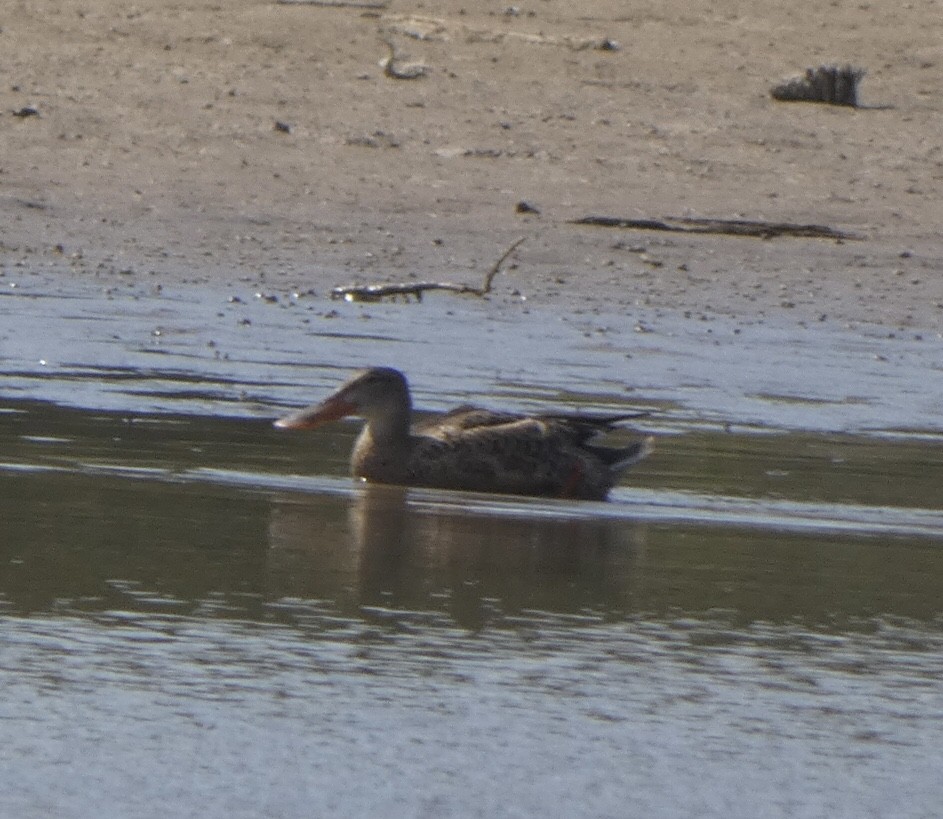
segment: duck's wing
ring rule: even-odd
[[[443,414],[421,421],[416,425],[415,430],[418,434],[434,435],[438,432],[460,432],[483,428],[489,428],[526,420],[527,416],[504,412],[498,412],[469,405],[463,405]]]
[[[536,422],[558,435],[564,435],[572,439],[574,443],[581,444],[616,427],[620,423],[649,416],[650,412],[644,411],[607,415],[588,415],[576,413],[558,413],[534,415],[494,411],[469,405],[463,405],[435,418],[427,419],[415,426],[418,433],[435,434],[436,429],[455,431],[469,431],[496,427],[528,421]]]
[[[614,429],[621,423],[646,417],[651,413],[644,411],[628,413],[607,415],[561,414],[551,414],[536,416],[538,420],[553,428],[558,434],[567,436],[576,445],[583,446],[593,439]]]
[[[578,424],[570,417],[533,417],[469,409],[461,415],[451,414],[445,423],[432,424],[414,434],[407,472],[412,483],[434,487],[534,495],[603,499],[621,471],[642,458],[650,451],[650,438],[623,448],[590,447],[585,441],[611,426],[612,418],[588,420],[580,415]]]
[[[437,487],[536,495],[557,495],[573,465],[572,441],[538,419],[484,411],[472,414],[450,419],[450,423],[433,425],[415,435],[408,469],[415,483]]]

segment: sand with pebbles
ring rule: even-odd
[[[327,290],[336,284],[444,279],[476,284],[510,242],[527,237],[494,287],[566,309],[603,303],[801,321],[872,321],[905,328],[935,328],[943,315],[940,107],[943,17],[935,0],[904,4],[671,2],[531,0],[525,3],[396,0],[374,5],[282,4],[249,0],[138,3],[125,0],[17,0],[0,13],[4,83],[0,95],[0,265],[62,270],[74,276],[129,276],[229,282],[264,277],[269,286]],[[675,216],[759,219],[829,225],[855,236],[846,241],[786,237],[767,239],[585,227],[571,222],[590,213],[637,218]],[[768,89],[785,77],[828,60],[865,67],[860,109],[773,101]]]

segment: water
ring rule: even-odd
[[[943,741],[943,506],[936,340],[880,337],[876,329],[797,328],[801,361],[775,370],[786,328],[748,327],[705,346],[702,330],[666,316],[645,316],[660,333],[636,333],[632,320],[592,315],[561,320],[521,304],[429,299],[421,305],[343,305],[281,294],[272,302],[246,292],[170,294],[133,285],[105,294],[86,286],[28,282],[0,300],[0,521],[0,816],[614,816],[933,816],[938,812]],[[345,476],[352,424],[298,436],[270,429],[271,416],[323,394],[354,366],[379,360],[417,373],[419,404],[437,409],[469,399],[518,408],[567,402],[605,409],[654,406],[658,449],[604,505],[356,486]],[[479,348],[436,344],[446,312],[452,336],[492,338]],[[745,364],[770,382],[746,385]],[[716,357],[693,379],[696,357]]]

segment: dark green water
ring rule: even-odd
[[[897,788],[907,788],[911,815],[928,815],[937,803],[943,715],[943,526],[925,484],[901,477],[919,472],[932,484],[943,476],[920,445],[894,446],[836,436],[671,436],[609,504],[563,503],[354,486],[343,474],[351,428],[312,436],[309,449],[251,419],[137,418],[19,402],[0,414],[0,517],[0,605],[4,812],[16,816],[69,815],[148,816],[159,810],[177,815],[363,815],[396,806],[397,815],[553,815],[561,804],[585,815],[624,815],[626,800],[650,816],[730,811],[735,815],[894,815]]]

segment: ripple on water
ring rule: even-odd
[[[160,798],[163,809],[187,811],[194,787],[212,797],[201,803],[201,814],[251,816],[261,810],[299,816],[333,807],[341,816],[384,807],[392,798],[409,814],[427,808],[431,798],[447,813],[466,813],[471,806],[499,815],[566,809],[569,815],[618,815],[628,797],[658,816],[725,804],[734,816],[752,816],[771,802],[787,802],[801,814],[868,808],[894,811],[900,791],[885,788],[889,779],[904,787],[916,812],[935,804],[940,758],[939,730],[943,709],[941,630],[921,624],[872,620],[865,632],[831,636],[773,623],[741,628],[726,617],[621,622],[521,615],[474,635],[437,618],[367,618],[319,624],[324,607],[317,603],[308,614],[310,624],[293,626],[106,611],[95,617],[4,618],[4,720],[10,735],[6,769],[23,793],[75,815],[108,792],[125,816]],[[72,764],[59,774],[62,787],[50,798],[47,778],[59,759],[67,741]],[[856,770],[853,790],[834,777]],[[128,790],[141,764],[147,764],[148,776]]]

